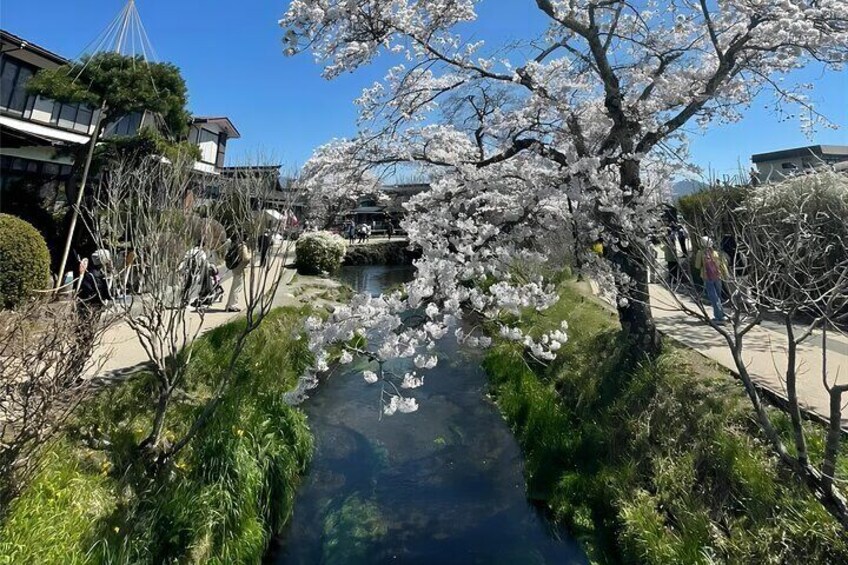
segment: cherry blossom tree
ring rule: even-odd
[[[347,213],[357,207],[359,199],[365,196],[379,194],[380,180],[368,170],[350,169],[346,142],[339,142],[320,147],[301,173],[300,181],[304,188],[308,219],[316,223],[317,228],[328,230]]]
[[[465,176],[450,174],[431,180],[431,190],[416,194],[407,204],[410,214],[404,225],[412,241],[423,249],[422,257],[416,264],[416,277],[401,289],[375,297],[358,295],[348,304],[337,307],[326,319],[311,318],[308,324],[310,347],[316,358],[315,371],[327,371],[331,358],[329,345],[342,345],[341,362],[351,362],[354,353],[365,357],[373,366],[362,375],[367,383],[379,383],[384,415],[413,411],[417,405],[407,392],[423,384],[424,372],[438,362],[433,352],[436,342],[449,334],[470,347],[487,347],[492,340],[481,329],[483,324],[492,324],[505,338],[522,342],[531,356],[542,362],[551,361],[566,339],[564,328],[540,335],[525,335],[512,324],[526,309],[543,310],[557,300],[554,286],[545,283],[542,270],[546,259],[541,234],[561,229],[564,221],[562,194],[553,183],[548,191],[538,190],[548,179],[544,161],[536,168],[522,164],[521,158],[481,171],[466,171]],[[318,383],[314,373],[308,374],[290,399],[298,400]],[[393,360],[412,360],[415,370],[394,372]],[[534,175],[523,179],[522,172]]]
[[[692,122],[700,126],[738,120],[743,110],[764,90],[773,90],[778,111],[791,104],[801,106],[805,128],[824,122],[800,89],[784,85],[780,78],[812,60],[834,70],[842,67],[848,50],[848,6],[843,0],[677,0],[669,2],[612,0],[536,0],[527,4],[548,18],[547,30],[516,45],[494,45],[464,41],[455,29],[477,18],[478,0],[293,0],[280,23],[284,28],[287,54],[311,50],[329,79],[371,63],[381,54],[399,63],[357,100],[361,110],[360,134],[343,145],[353,167],[393,167],[410,163],[430,165],[443,179],[426,200],[465,198],[469,187],[492,189],[490,204],[513,193],[511,188],[495,187],[498,178],[515,177],[507,186],[524,183],[526,214],[505,214],[491,225],[496,232],[536,233],[534,204],[560,205],[559,215],[580,208],[583,225],[579,231],[585,241],[604,240],[614,270],[621,324],[641,350],[656,351],[658,338],[647,303],[648,277],[643,250],[645,237],[651,232],[656,202],[646,190],[647,161],[659,154],[677,154],[685,149],[682,128]],[[449,239],[436,246],[424,241],[425,250],[440,250],[443,262],[455,265],[468,255]],[[470,240],[468,216],[470,205],[450,205],[456,227],[451,236]],[[470,250],[478,263],[493,252],[484,236]],[[430,209],[440,222],[446,211]],[[469,271],[453,269],[458,276]]]

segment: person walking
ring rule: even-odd
[[[226,267],[232,272],[232,283],[225,308],[226,312],[239,312],[241,309],[238,304],[243,288],[245,270],[250,260],[249,252],[247,246],[241,238],[234,236],[225,256],[225,261]]]
[[[355,243],[355,225],[353,221],[349,220],[345,224],[344,232],[346,237],[351,245]]]
[[[705,291],[713,309],[713,321],[722,324],[725,320],[725,314],[722,303],[722,279],[728,276],[727,266],[721,252],[716,250],[712,239],[705,236],[702,240],[703,248],[695,255],[695,268],[699,269],[700,275],[704,283]]]
[[[387,227],[387,236],[388,240],[391,240],[393,235],[394,235],[395,229],[392,220],[388,220]]]
[[[666,239],[663,246],[664,255],[667,266],[668,278],[670,284],[675,286],[681,282],[681,271],[679,257],[677,251],[675,232],[674,228],[669,228]]]
[[[104,263],[108,262],[109,256],[108,251],[100,250],[93,253],[89,259],[83,259],[79,265],[80,285],[76,297],[76,307],[79,321],[78,334],[85,343],[90,343],[94,336],[95,327],[99,320],[102,312],[108,301],[112,300],[112,296],[107,279],[103,271]]]
[[[687,229],[683,224],[677,223],[674,227],[683,257],[688,257],[687,248],[687,240],[689,235]]]
[[[272,241],[271,240],[271,235],[268,229],[265,229],[260,235],[258,239],[258,248],[260,256],[260,261],[259,266],[264,268],[267,264],[267,260]]]

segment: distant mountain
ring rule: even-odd
[[[697,180],[685,179],[676,182],[672,184],[672,197],[676,199],[681,196],[695,192],[706,186],[706,183]]]

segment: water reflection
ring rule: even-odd
[[[390,289],[410,280],[414,270],[411,266],[346,266],[341,268],[339,278],[357,291],[370,293],[374,297],[387,289]]]
[[[297,495],[293,515],[281,544],[269,554],[268,562],[281,564],[350,563],[583,563],[587,560],[573,540],[561,537],[527,501],[524,488],[522,455],[511,433],[493,405],[485,397],[486,378],[479,364],[479,353],[458,347],[452,339],[440,343],[441,364],[427,374],[424,388],[414,391],[421,407],[416,413],[379,419],[378,385],[367,385],[361,377],[362,364],[331,377],[304,406],[318,446],[313,463]],[[346,267],[341,278],[358,290],[374,293],[410,278],[409,268]]]

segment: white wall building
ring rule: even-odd
[[[794,148],[752,155],[751,159],[756,169],[757,179],[762,182],[778,181],[786,177],[815,170],[824,166],[831,166],[848,161],[848,146],[832,145],[814,145],[805,147]]]
[[[225,166],[225,153],[228,139],[236,139],[240,137],[239,132],[227,117],[194,117],[189,133],[188,140],[200,148],[201,155],[199,161],[195,165],[195,169],[208,173],[219,174]]]
[[[38,70],[53,68],[66,64],[68,60],[42,47],[4,30],[0,30],[0,211],[3,211],[4,195],[14,183],[23,179],[48,190],[68,180],[73,163],[72,148],[89,142],[96,120],[97,110],[85,104],[66,104],[29,94],[26,89],[26,83]],[[188,140],[200,146],[201,159],[195,163],[195,169],[206,174],[218,175],[224,166],[227,141],[241,136],[228,117],[196,117],[191,127]],[[147,112],[129,115],[107,125],[103,137],[133,135],[147,127],[156,127],[156,115]]]

